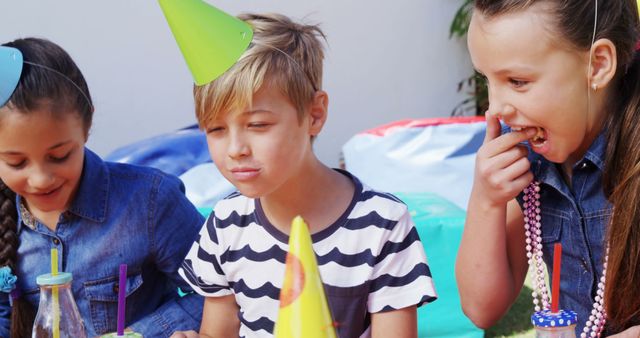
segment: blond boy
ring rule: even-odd
[[[323,32],[316,26],[296,24],[284,15],[240,15],[255,30],[253,43],[233,67],[213,82],[194,89],[197,117],[201,128],[206,131],[210,154],[220,172],[239,190],[217,203],[182,266],[179,273],[200,294],[206,297],[200,337],[271,337],[277,315],[291,220],[300,214],[309,225],[330,309],[340,337],[416,337],[416,307],[436,297],[423,248],[406,206],[392,195],[371,190],[348,172],[329,168],[318,160],[312,150],[313,139],[320,133],[327,117],[328,95],[322,89]]]

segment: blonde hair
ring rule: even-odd
[[[210,122],[227,113],[251,106],[253,94],[264,85],[270,85],[280,89],[296,108],[300,121],[305,113],[306,107],[312,100],[316,91],[322,87],[322,64],[324,56],[323,46],[320,38],[325,39],[325,35],[317,25],[307,25],[295,23],[289,18],[280,14],[242,14],[237,17],[252,26],[254,34],[253,41],[234,66],[212,82],[201,86],[194,86],[194,96],[196,115],[200,128],[204,130]]]

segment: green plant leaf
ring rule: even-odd
[[[465,0],[456,12],[456,13],[450,26],[450,38],[454,37],[461,38],[465,36],[467,32],[473,8],[473,0]]]
[[[463,100],[455,106],[451,114],[452,116],[476,114],[477,115],[483,115],[488,108],[488,91],[486,78],[475,71],[474,74],[464,79],[458,83],[457,92],[466,92],[468,97]],[[473,10],[474,0],[464,0],[456,12],[450,26],[450,38],[462,38],[466,37]]]

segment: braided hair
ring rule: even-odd
[[[0,180],[0,266],[6,266],[10,267],[14,274],[17,269],[17,252],[19,244],[19,240],[17,230],[17,211],[15,203],[16,197],[15,193],[8,188],[4,182]],[[14,338],[31,336],[32,325],[35,315],[34,307],[21,297],[13,300],[11,320],[11,337]]]

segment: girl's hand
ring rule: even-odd
[[[170,338],[198,338],[200,337],[198,333],[192,330],[188,331],[178,331],[173,333]]]
[[[636,338],[640,337],[640,326],[633,326],[624,331],[614,335],[609,336],[609,338]]]
[[[533,137],[536,133],[535,127],[502,135],[499,119],[495,116],[487,115],[487,127],[484,141],[477,153],[474,184],[473,190],[492,206],[506,205],[508,201],[513,200],[533,179],[533,175],[529,170],[530,164],[527,158],[528,150],[517,144]]]

